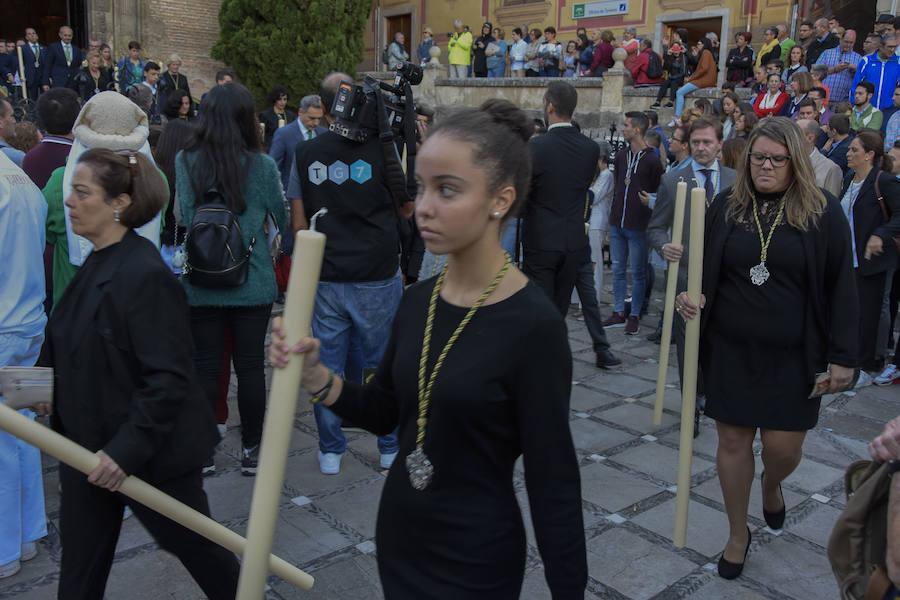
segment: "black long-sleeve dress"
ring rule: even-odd
[[[857,306],[847,222],[836,199],[826,193],[827,207],[818,224],[803,232],[781,221],[771,238],[766,264],[770,277],[761,287],[751,283],[749,270],[760,262],[761,244],[754,218],[725,219],[729,189],[716,196],[707,217],[703,286],[708,301],[702,315],[700,361],[707,401],[705,412],[710,418],[732,425],[790,431],[808,430],[816,425],[820,404],[819,399],[808,399],[816,374],[825,371],[828,363],[856,367],[856,328]],[[763,235],[767,236],[776,217],[781,194],[757,194]]]
[[[550,589],[555,599],[583,598],[587,575],[578,465],[568,423],[572,363],[563,322],[545,294],[532,283],[505,300],[479,308],[447,356],[433,387],[424,450],[434,466],[433,480],[424,491],[411,487],[404,459],[415,448],[417,405],[417,374],[428,304],[435,280],[431,278],[408,289],[395,318],[391,339],[374,379],[362,388],[349,382],[331,410],[377,434],[387,434],[399,425],[399,453],[387,477],[379,509],[376,533],[379,569],[385,596],[388,600],[433,598],[474,599],[518,599],[526,560],[525,532],[513,485],[514,462],[522,454],[533,522]],[[434,324],[428,374],[448,339],[469,309],[438,300]]]

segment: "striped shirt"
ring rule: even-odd
[[[830,101],[834,102],[843,101],[852,101],[850,88],[854,77],[854,72],[849,69],[830,74],[823,80],[823,84],[830,89]],[[824,51],[815,63],[832,67],[845,63],[856,66],[863,57],[854,51],[842,52],[840,46]]]

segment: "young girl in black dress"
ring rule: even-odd
[[[374,378],[362,387],[343,381],[318,362],[318,340],[306,339],[290,349],[275,319],[270,359],[278,368],[287,364],[290,352],[305,353],[302,386],[337,414],[379,435],[399,427],[399,454],[387,477],[377,521],[378,566],[386,598],[518,599],[525,571],[525,532],[513,485],[514,463],[522,454],[533,523],[553,599],[583,598],[587,575],[578,465],[568,424],[572,364],[564,323],[547,296],[514,267],[500,245],[502,225],[518,212],[530,186],[529,140],[532,125],[524,113],[507,101],[490,100],[478,110],[463,110],[439,124],[422,145],[417,162],[416,222],[430,252],[449,255],[443,273],[409,288],[399,307],[388,348]]]

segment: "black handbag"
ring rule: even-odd
[[[185,243],[187,258],[184,267],[184,273],[192,284],[203,287],[238,287],[247,282],[249,270],[249,261],[255,242],[255,237],[251,239],[249,246],[245,251],[240,224],[220,193],[213,188],[204,193],[204,202],[197,207],[189,229]]]

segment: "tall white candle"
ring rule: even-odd
[[[653,424],[657,427],[661,425],[666,378],[668,368],[675,297],[680,263],[679,261],[669,261],[668,266],[667,283],[662,330],[659,365],[654,410]],[[687,189],[687,182],[679,181],[676,185],[676,193],[672,229],[671,244],[681,246]]]
[[[683,378],[681,424],[674,538],[674,545],[678,547],[686,545],[693,439],[699,352],[700,320],[701,312],[698,307],[697,315],[686,323]],[[706,197],[704,188],[694,187],[691,193],[691,227],[689,244],[687,296],[690,302],[699,307],[701,295],[705,225]]]
[[[290,441],[302,375],[303,356],[293,355],[285,368],[274,371],[264,427],[247,533],[247,551],[243,558],[237,596],[238,600],[259,600],[263,599],[268,570],[266,559],[271,551]],[[313,309],[326,240],[326,236],[313,230],[300,230],[295,237],[293,260],[286,295],[283,328],[288,344],[292,346],[309,335]]]

